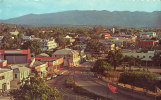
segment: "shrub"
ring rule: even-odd
[[[127,71],[121,74],[120,75],[119,82],[121,83],[128,84],[144,88],[154,91],[155,89],[155,85],[157,78],[155,74],[151,73],[134,71]]]

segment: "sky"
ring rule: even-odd
[[[65,11],[72,10],[96,10],[119,11],[141,11],[150,12],[157,11],[161,11],[161,1],[159,0],[0,0],[0,19],[6,19],[13,18],[29,14],[35,14],[52,13]]]

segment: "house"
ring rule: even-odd
[[[19,33],[17,29],[13,32],[10,32],[11,35],[13,35],[17,36]]]
[[[103,39],[98,41],[103,44],[105,48],[105,51],[115,50],[116,49],[116,45],[110,41],[107,40],[107,39]]]
[[[19,82],[28,77],[30,73],[30,68],[24,66],[22,67],[18,65],[13,65],[15,66],[11,66],[11,68],[13,71],[13,81]]]
[[[2,41],[4,37],[5,36],[0,36],[0,43],[2,43]]]
[[[123,53],[123,56],[127,56],[132,57],[130,56],[137,58],[138,58],[144,61],[152,61],[152,59],[154,56],[154,52],[142,53],[130,52],[126,52],[128,53]]]
[[[75,39],[71,37],[68,35],[64,38],[71,44],[76,41],[75,40]]]
[[[79,51],[80,59],[80,63],[82,63],[86,61],[86,54],[84,53],[84,49]]]
[[[10,83],[13,79],[13,70],[4,68],[0,68],[0,92],[5,92],[5,91],[10,89]]]
[[[7,60],[1,60],[0,58],[0,68],[7,68],[8,67]]]
[[[52,50],[55,49],[57,46],[57,42],[56,44],[55,39],[51,39],[47,40],[41,40],[41,46],[42,50],[54,51]]]
[[[53,61],[49,62],[48,73],[49,74],[58,73],[56,72],[60,71],[61,68],[63,68],[64,58],[62,57],[60,58],[58,58]]]
[[[54,52],[53,57],[58,58],[63,57],[64,59],[64,66],[71,67],[78,66],[80,61],[79,51],[78,53],[78,51],[67,48],[63,49],[61,49]]]
[[[140,48],[149,47],[153,47],[157,45],[155,44],[159,41],[153,40],[140,40],[137,42],[137,46]]]
[[[90,37],[86,36],[80,36],[79,39],[80,42],[85,42],[91,39]]]
[[[46,63],[47,61],[48,65],[48,66],[46,70],[47,70],[47,74],[50,75],[57,72],[58,71],[62,68],[63,68],[64,58],[63,57],[59,58],[51,57],[32,57],[36,60],[34,61],[40,61],[44,63]]]
[[[103,33],[102,36],[106,38],[104,39],[111,37],[110,33]]]
[[[157,32],[142,32],[144,33],[140,33],[140,38],[144,39],[148,39],[155,38],[157,36],[156,33]]]
[[[23,36],[22,40],[24,41],[28,41],[31,40],[31,36]]]
[[[48,62],[45,62],[37,61],[34,59],[36,58],[32,59],[32,61],[30,65],[29,66],[30,70],[31,68],[31,72],[36,71],[38,75],[42,78],[47,76],[48,72],[47,74]]]
[[[17,49],[19,50],[0,50],[0,59],[3,60],[7,60],[7,63],[10,64],[21,64],[30,62],[31,57],[30,53],[30,49],[25,50],[21,50]]]

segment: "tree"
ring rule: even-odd
[[[140,68],[141,67],[141,63],[142,63],[141,59],[133,57],[127,56],[123,57],[123,60],[121,61],[126,62],[129,64],[130,71],[131,69],[132,64],[134,66],[138,66]]]
[[[56,42],[60,45],[58,46],[65,47],[66,43],[67,45],[67,40],[63,37],[62,36],[58,36],[58,38],[56,38]]]
[[[108,71],[112,70],[111,66],[109,65],[111,64],[108,64],[105,60],[101,59],[100,59],[96,61],[92,69],[90,70],[93,72],[95,72],[99,74],[104,75],[105,73],[103,72]]]
[[[117,66],[121,64],[123,56],[120,50],[116,50],[114,51],[110,51],[108,52],[108,56],[105,58],[107,58],[107,62],[112,66],[114,67],[114,71],[115,71]]]
[[[22,49],[30,49],[32,53],[35,53],[36,55],[42,52],[41,49],[41,42],[38,40],[34,40],[32,41],[28,41],[23,44],[21,48]]]
[[[155,86],[157,81],[157,76],[155,74],[151,73],[144,72],[134,71],[126,71],[120,74],[119,82],[121,83],[128,84],[135,86],[146,88],[150,90],[154,90],[153,91],[155,90]]]
[[[10,91],[10,95],[12,96],[14,100],[62,100],[63,96],[64,95],[60,93],[56,88],[57,87],[50,88],[52,87],[50,87],[46,84],[45,80],[41,79],[43,78],[38,77],[34,78],[36,77],[30,77],[30,79],[24,80],[20,83],[20,88],[16,89]]]
[[[161,66],[161,62],[160,64],[161,59],[161,55],[160,54],[156,54],[156,56],[155,54],[153,58],[152,56],[152,60],[155,65],[157,65]]]

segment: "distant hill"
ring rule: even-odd
[[[106,11],[97,11],[93,10],[89,11],[81,11],[76,10],[72,11],[68,11],[55,13],[39,14],[30,14],[23,16],[2,21],[5,23],[13,24],[17,24],[36,25],[99,25],[116,26],[121,26],[140,27],[161,27],[161,11],[149,12],[138,12],[120,11],[116,11],[112,12]]]

